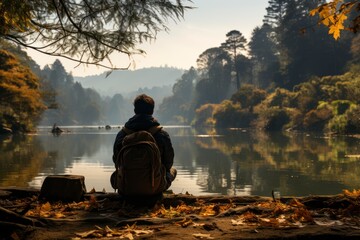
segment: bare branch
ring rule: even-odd
[[[21,11],[10,13],[15,18],[19,16],[28,16],[25,24],[0,31],[0,37],[10,40],[18,44],[49,55],[63,57],[82,64],[92,64],[100,66],[100,62],[106,59],[111,63],[105,68],[113,69],[109,56],[115,51],[128,56],[145,53],[144,51],[135,47],[140,43],[154,39],[159,31],[168,31],[166,23],[170,18],[176,22],[184,16],[185,10],[192,8],[183,4],[191,0],[179,0],[175,1],[167,0],[144,0],[140,1],[104,0],[43,0],[25,1],[15,0],[7,4],[18,4]]]

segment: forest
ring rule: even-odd
[[[360,94],[360,35],[350,32],[343,32],[340,38],[333,36],[325,25],[318,25],[318,19],[310,16],[309,12],[316,7],[315,1],[293,1],[271,0],[267,9],[267,13],[263,19],[263,25],[255,28],[249,41],[237,30],[231,30],[224,37],[224,42],[204,51],[197,59],[198,68],[191,68],[174,84],[172,96],[164,99],[158,112],[160,121],[171,124],[189,124],[200,127],[207,126],[222,128],[254,128],[266,130],[286,130],[319,131],[342,134],[360,133],[360,108],[359,104]]]
[[[230,30],[224,37],[224,42],[206,50],[198,56],[197,65],[187,70],[173,86],[171,95],[161,101],[155,115],[162,124],[180,124],[198,127],[235,128],[254,128],[266,130],[283,130],[322,131],[329,133],[347,134],[360,132],[360,35],[348,31],[335,38],[329,33],[327,26],[318,24],[319,18],[308,14],[318,6],[317,1],[299,0],[270,0],[267,9],[267,13],[263,19],[263,25],[255,28],[249,40],[238,30]],[[120,124],[129,118],[132,114],[131,100],[124,98],[120,93],[109,97],[103,97],[93,89],[85,88],[79,82],[75,82],[71,73],[67,73],[59,59],[41,69],[26,53],[20,46],[1,40],[0,46],[0,125],[2,130],[9,129],[15,132],[25,132],[33,130],[39,124],[85,125],[102,124]]]
[[[88,88],[83,88],[79,82],[74,82],[73,76],[66,71],[61,62],[57,60],[50,65],[47,65],[42,69],[32,60],[28,56],[25,52],[13,45],[6,42],[1,42],[1,49],[7,49],[0,51],[1,63],[0,77],[1,79],[0,88],[3,93],[0,95],[1,103],[1,124],[4,128],[8,128],[15,132],[26,132],[34,130],[38,124],[51,125],[55,124],[62,125],[89,125],[105,123],[108,119],[116,119],[120,121],[127,119],[132,111],[131,104],[127,101],[119,94],[105,98],[101,97],[99,93],[92,89]],[[16,77],[8,77],[12,75]]]

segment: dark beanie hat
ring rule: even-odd
[[[154,110],[155,103],[153,99],[149,96],[145,94],[141,94],[136,97],[134,101],[134,110],[135,114],[145,114],[152,115]]]

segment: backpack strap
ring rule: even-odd
[[[150,128],[147,130],[147,131],[151,133],[153,136],[163,128],[160,126],[154,126]]]
[[[130,129],[125,127],[125,126],[121,129],[126,133],[124,134],[128,135],[135,132],[136,131],[134,131]]]

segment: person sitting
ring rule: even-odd
[[[111,181],[112,185],[115,189],[118,188],[120,194],[126,197],[127,195],[141,198],[146,190],[140,189],[147,183],[138,183],[142,185],[136,185],[135,181],[142,181],[141,176],[145,174],[139,174],[130,180],[121,180],[127,174],[126,169],[134,169],[135,167],[120,166],[122,165],[121,161],[124,161],[124,155],[127,151],[125,145],[137,138],[142,137],[150,141],[154,138],[156,145],[154,152],[159,155],[163,170],[163,183],[159,183],[153,195],[162,195],[162,192],[168,189],[175,178],[177,173],[176,169],[172,167],[174,160],[174,151],[169,134],[161,127],[159,122],[152,116],[155,105],[154,99],[144,93],[135,98],[134,103],[134,111],[135,115],[130,118],[116,136],[113,148],[113,160],[117,169],[121,169],[124,173],[117,173],[117,176],[112,176]],[[132,157],[144,162],[146,159],[142,160],[140,155],[146,153],[140,153],[144,150],[138,150],[138,154],[135,149],[135,154],[139,155],[139,157]],[[135,163],[136,159],[129,159],[130,164],[143,164],[141,163]],[[125,186],[120,185],[124,185],[128,184],[131,185],[130,189]],[[137,136],[133,137],[131,133],[137,133]],[[143,136],[150,132],[149,136]],[[154,175],[153,179],[148,181],[154,181]],[[151,196],[151,192],[149,189],[149,193]]]

